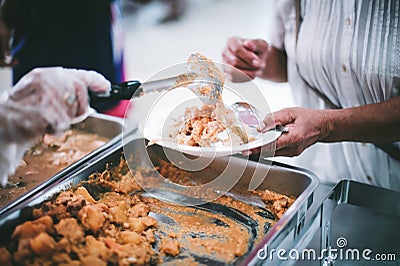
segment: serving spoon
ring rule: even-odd
[[[258,112],[257,108],[249,103],[245,102],[236,102],[231,105],[231,107],[234,111],[239,117],[242,122],[251,128],[257,129],[261,125],[265,123],[263,121],[260,117],[259,110]],[[281,126],[279,125],[275,127],[275,130],[282,133],[286,133],[290,131],[288,127]]]

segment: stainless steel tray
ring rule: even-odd
[[[5,212],[12,207],[25,199],[41,190],[53,182],[60,178],[64,176],[100,153],[108,149],[114,145],[122,139],[123,123],[122,119],[107,115],[97,113],[93,113],[80,123],[74,125],[70,128],[82,130],[84,132],[97,134],[101,137],[104,137],[110,139],[105,144],[81,158],[77,161],[71,164],[54,175],[50,177],[45,181],[34,188],[28,191],[22,195],[16,200],[12,201],[0,208],[0,214]]]
[[[284,194],[297,196],[296,200],[292,205],[273,227],[269,229],[264,238],[256,246],[255,239],[257,237],[256,224],[246,213],[219,204],[213,203],[193,207],[219,215],[226,216],[248,229],[250,236],[248,250],[245,255],[236,259],[233,264],[240,264],[247,265],[258,261],[257,256],[258,251],[266,245],[273,247],[278,247],[284,239],[289,240],[290,244],[294,243],[303,229],[305,215],[313,200],[313,193],[318,183],[317,177],[310,172],[302,169],[278,163],[273,163],[267,177],[257,189],[269,189]],[[110,149],[89,160],[74,171],[67,174],[20,202],[0,215],[0,232],[2,236],[0,243],[8,239],[16,225],[31,218],[31,209],[60,191],[87,179],[90,174],[103,171],[108,163],[117,165],[123,154],[123,146],[122,141]],[[260,205],[256,200],[252,202],[255,195],[248,191],[248,186],[256,167],[260,170],[268,170],[270,162],[263,159],[258,162],[252,161],[248,162],[244,157],[236,156],[232,158],[234,167],[242,165],[247,166],[241,178],[229,193],[238,199],[255,206]],[[141,138],[126,141],[126,146],[135,151],[135,164],[142,166],[156,165],[161,160],[167,160],[161,146],[153,145],[146,148],[146,141]],[[226,158],[220,158],[213,161],[210,166],[195,173],[196,178],[203,178],[222,171],[226,165]],[[198,254],[193,258],[198,262],[211,265],[225,264],[216,258],[198,256]],[[169,262],[173,262],[174,258],[169,258]],[[158,223],[164,223],[161,219]],[[264,211],[261,206],[260,211]]]
[[[312,216],[307,218],[305,229],[300,237],[302,240],[296,248],[300,253],[304,250],[315,251],[316,257],[307,257],[300,262],[291,260],[281,262],[278,264],[297,265],[375,265],[379,264],[390,265],[399,265],[400,257],[400,232],[398,228],[400,221],[400,191],[394,191],[354,181],[350,180],[342,180],[336,184],[321,202],[317,204],[316,212]]]

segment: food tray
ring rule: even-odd
[[[400,192],[370,185],[350,180],[340,180],[321,202],[323,203],[318,203],[316,212],[308,218],[301,236],[302,241],[298,242],[297,250],[301,251],[306,249],[315,251],[317,259],[307,259],[295,265],[375,265],[379,264],[388,265],[399,265],[400,256],[398,252],[400,248],[400,233],[398,229],[400,222]],[[296,264],[292,259],[287,261],[281,261],[281,264]],[[323,250],[332,252],[321,253]]]
[[[105,144],[94,150],[68,166],[49,178],[41,184],[30,190],[21,195],[18,199],[8,203],[0,208],[0,214],[5,212],[24,199],[36,193],[56,180],[60,178],[78,167],[86,162],[91,158],[106,150],[114,145],[122,139],[123,121],[122,119],[107,115],[96,113],[92,113],[94,114],[89,115],[85,120],[77,124],[71,126],[72,129],[77,129],[84,132],[97,134],[101,137],[104,137],[110,139]]]
[[[305,215],[313,200],[313,193],[318,183],[317,176],[305,170],[278,163],[273,163],[267,177],[257,189],[269,189],[279,193],[296,196],[296,200],[275,225],[270,228],[266,223],[264,228],[267,232],[256,246],[256,240],[259,233],[257,223],[246,213],[221,204],[209,203],[192,207],[193,213],[199,210],[228,218],[243,227],[249,232],[248,249],[244,255],[234,260],[233,264],[241,264],[246,265],[257,261],[257,251],[265,245],[278,246],[283,240],[288,239],[290,244],[294,243],[303,229]],[[31,218],[31,211],[33,207],[60,191],[87,179],[90,174],[103,171],[108,163],[117,165],[123,155],[123,147],[121,142],[112,148],[87,161],[86,164],[56,180],[50,185],[43,188],[34,195],[30,196],[0,215],[0,233],[2,237],[0,242],[9,238],[15,226]],[[245,166],[245,170],[240,180],[230,192],[230,196],[257,208],[260,216],[269,214],[260,204],[260,200],[254,197],[252,193],[248,191],[248,186],[255,168],[267,171],[271,162],[261,158],[261,162],[247,161],[243,156],[232,156],[233,167]],[[136,164],[142,166],[156,165],[160,160],[166,160],[162,147],[155,145],[147,147],[146,141],[140,137],[126,142],[126,147],[134,151]],[[214,160],[208,167],[195,173],[195,177],[209,176],[222,171],[226,165],[226,158],[220,158]],[[227,264],[217,256],[203,256],[197,253],[193,254],[188,250],[195,262],[210,265],[222,265]],[[168,257],[164,262],[178,263],[182,261],[183,257],[174,258]],[[159,224],[169,223],[168,217],[160,218],[154,215]]]

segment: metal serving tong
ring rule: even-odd
[[[210,103],[220,99],[221,95],[225,76],[223,72],[209,59],[198,53],[192,53],[187,62],[187,66],[188,72],[177,76],[163,79],[144,82],[143,83],[137,80],[129,81],[118,84],[112,84],[110,94],[108,95],[97,94],[96,92],[89,91],[89,95],[91,103],[98,103],[119,100],[128,100],[135,96],[140,96],[144,93],[158,91],[160,92],[172,89],[179,86],[186,86],[190,89],[206,103]],[[210,90],[204,90],[205,86]]]
[[[129,100],[135,95],[139,96],[146,92],[161,91],[168,90],[174,87],[189,76],[192,74],[188,73],[164,79],[157,80],[145,82],[141,82],[137,80],[129,81],[118,84],[113,84],[110,91],[109,95],[98,94],[95,92],[89,91],[89,95],[91,103],[99,103],[112,101],[117,100]]]

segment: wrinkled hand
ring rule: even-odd
[[[5,24],[3,20],[0,19],[0,67],[11,66],[13,66],[17,64],[16,60],[11,58],[11,51],[10,42],[12,34],[11,33],[11,29]]]
[[[237,37],[229,39],[225,48],[222,55],[224,63],[234,67],[240,70],[249,77],[244,78],[243,79],[243,75],[238,75],[234,70],[230,68],[225,69],[230,79],[235,82],[239,82],[248,81],[249,78],[252,79],[261,76],[266,66],[265,63],[268,50],[269,46],[264,40],[258,39],[245,39]]]
[[[261,129],[262,133],[278,126],[283,126],[288,128],[288,132],[281,135],[277,140],[275,144],[275,156],[295,156],[299,155],[307,148],[317,142],[326,139],[333,130],[330,120],[329,110],[316,110],[297,107],[292,108],[286,108],[265,117],[264,121],[267,126]],[[271,115],[274,117],[274,124],[271,124]],[[260,151],[260,149],[251,151],[254,153]]]

